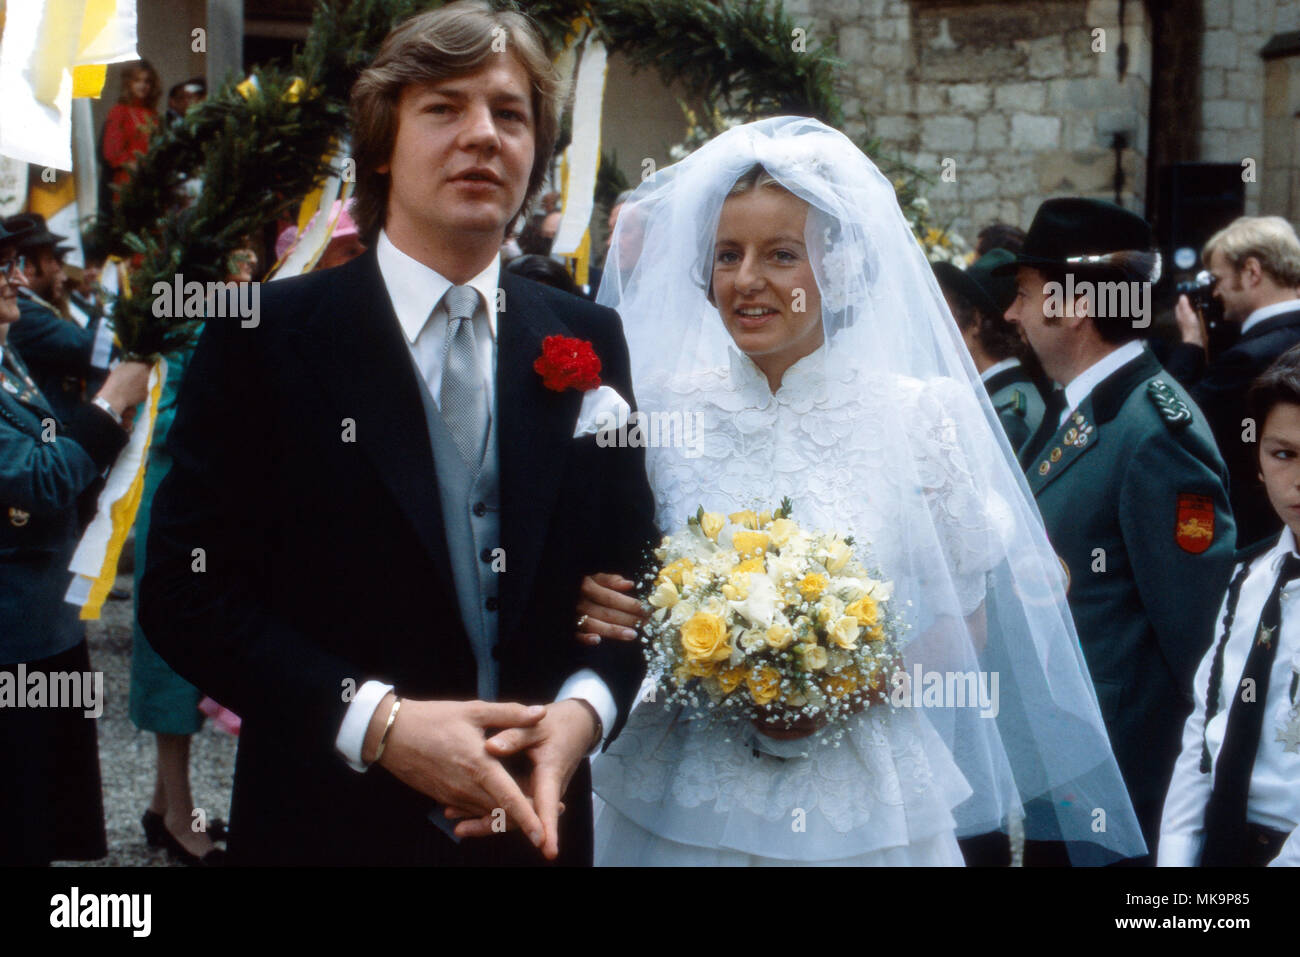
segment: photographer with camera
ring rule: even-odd
[[[1300,283],[1300,241],[1293,227],[1282,216],[1240,217],[1210,238],[1202,251],[1202,261],[1213,278],[1212,295],[1222,303],[1225,321],[1242,324],[1238,342],[1207,364],[1205,319],[1185,294],[1179,297],[1175,311],[1182,341],[1196,357],[1198,367],[1178,374],[1207,417],[1230,473],[1230,499],[1237,526],[1237,545],[1241,549],[1275,534],[1282,524],[1270,506],[1258,473],[1256,450],[1258,424],[1247,421],[1245,398],[1251,382],[1285,351],[1300,342],[1300,301],[1295,292]]]

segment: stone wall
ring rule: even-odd
[[[1040,201],[1052,195],[1075,194],[1114,198],[1115,157],[1111,136],[1124,134],[1122,203],[1140,211],[1145,205],[1151,38],[1143,4],[1129,0],[1123,36],[1129,48],[1126,77],[1119,80],[1119,0],[1048,0],[1031,3],[997,3],[978,0],[794,0],[786,8],[817,37],[833,44],[846,67],[839,75],[849,134],[878,137],[885,151],[896,152],[937,179],[927,193],[937,215],[971,240],[980,227],[997,219],[1026,227]],[[1095,29],[1104,30],[1104,51],[1094,52]],[[955,179],[942,178],[946,159]]]
[[[1276,33],[1300,30],[1300,3],[1295,0],[1232,0],[1228,2],[1204,1],[1205,32],[1203,40],[1201,82],[1202,100],[1200,158],[1207,161],[1238,163],[1247,158],[1256,160],[1255,182],[1246,181],[1246,212],[1283,212],[1295,216],[1300,209],[1285,209],[1269,203],[1267,209],[1261,208],[1262,188],[1273,173],[1288,177],[1292,158],[1275,149],[1265,153],[1265,64],[1259,53]],[[1287,117],[1272,116],[1269,123],[1283,122]]]

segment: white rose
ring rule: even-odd
[[[747,595],[743,600],[730,602],[730,608],[756,628],[761,628],[765,631],[772,623],[779,604],[779,595],[772,581],[767,575],[756,573],[749,573],[750,587]]]
[[[748,653],[753,653],[765,647],[767,643],[766,634],[765,630],[750,628],[742,633],[739,638],[737,643],[739,647]]]
[[[694,603],[690,601],[682,600],[673,606],[669,618],[670,625],[679,627],[699,610]]]
[[[648,602],[653,608],[671,608],[679,602],[680,597],[676,587],[672,582],[665,582],[656,588],[649,597]]]
[[[892,596],[894,589],[894,583],[891,581],[873,581],[868,592],[870,596],[879,602],[887,602]]]
[[[846,565],[852,557],[852,549],[841,541],[835,541],[828,547],[825,563],[826,570],[832,574],[838,574]]]
[[[850,603],[867,594],[867,586],[861,581],[855,578],[847,577],[836,577],[831,579],[828,590],[845,603]]]

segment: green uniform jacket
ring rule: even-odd
[[[985,388],[1014,450],[1019,452],[1040,427],[1043,417],[1045,404],[1041,394],[1022,366],[1018,365],[998,372],[985,382]]]
[[[1068,599],[1114,750],[1150,849],[1153,853],[1164,797],[1180,747],[1182,727],[1192,704],[1192,681],[1199,662],[1211,641],[1215,619],[1233,565],[1235,527],[1228,503],[1226,469],[1202,412],[1145,347],[1142,354],[1104,379],[1056,431],[1047,420],[1021,455],[1050,539],[1069,574]]]

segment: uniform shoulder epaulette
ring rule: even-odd
[[[1172,429],[1182,428],[1189,424],[1193,418],[1191,409],[1179,396],[1170,385],[1160,379],[1154,379],[1147,385],[1147,394],[1168,427]]]

